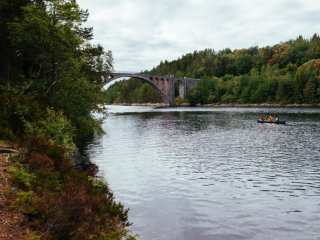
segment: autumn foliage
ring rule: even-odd
[[[128,220],[128,210],[120,203],[116,203],[114,199],[113,193],[109,188],[106,182],[94,175],[94,171],[90,170],[83,172],[78,172],[73,169],[73,165],[71,159],[64,154],[64,149],[57,146],[40,137],[31,137],[25,155],[16,157],[17,167],[11,170],[13,183],[18,187],[17,194],[12,204],[14,211],[24,214],[28,217],[31,226],[34,231],[41,232],[41,239],[70,239],[74,240],[91,239],[134,239],[126,228],[130,224]]]

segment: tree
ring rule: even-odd
[[[302,66],[300,67],[299,67],[294,79],[294,99],[299,103],[303,103],[304,99],[304,91],[303,93],[306,84],[308,80],[308,74],[306,69]]]
[[[276,94],[276,101],[282,103],[287,104],[285,103],[290,103],[292,102],[293,88],[293,78],[291,73],[289,72],[284,76],[279,77],[278,86]]]
[[[304,99],[305,99],[307,103],[316,103],[317,101],[317,82],[315,78],[313,77],[311,77],[307,82],[304,89],[303,90]]]
[[[236,62],[237,72],[239,75],[243,75],[244,74],[249,73],[253,65],[252,55],[251,57],[248,53],[244,53],[239,57],[238,58]]]
[[[53,100],[55,93],[55,85],[62,80],[61,73],[72,64],[72,60],[79,55],[80,46],[87,40],[91,39],[92,35],[92,29],[85,28],[81,28],[81,24],[87,20],[88,12],[80,9],[75,0],[46,0],[42,1],[37,1],[32,4],[23,7],[23,17],[10,24],[11,34],[11,39],[15,46],[17,55],[24,54],[30,56],[33,62],[32,67],[29,71],[29,78],[38,84],[41,79],[44,81],[43,88],[45,95],[49,95]]]
[[[94,46],[87,43],[92,37],[92,28],[85,28],[81,27],[82,23],[86,21],[88,16],[88,12],[81,9],[78,5],[75,0],[38,0],[22,8],[22,18],[17,18],[9,25],[11,31],[10,38],[15,48],[15,52],[17,56],[23,55],[28,57],[28,61],[31,62],[28,66],[24,80],[30,83],[31,87],[38,92],[38,96],[45,99],[50,97],[50,104],[54,107],[63,111],[76,129],[76,139],[84,139],[94,135],[94,131],[101,132],[98,122],[92,117],[91,112],[101,102],[102,96],[102,92],[101,77],[113,70],[113,59],[111,51],[105,51],[101,45]]]
[[[10,32],[9,28],[9,24],[22,16],[22,12],[21,7],[25,6],[31,2],[31,0],[0,0],[0,37],[1,35],[0,42],[0,81],[3,80],[7,82],[11,82],[20,80],[22,79],[18,76],[23,73],[23,68],[26,63],[22,64],[21,65],[21,61],[25,57],[21,55],[17,56],[14,52],[13,45],[8,37]]]
[[[272,49],[269,46],[259,49],[259,53],[258,55],[255,63],[257,68],[260,70],[263,66],[267,65],[268,61],[271,59],[273,52],[272,54]]]
[[[82,48],[82,54],[84,62],[83,62],[81,66],[81,70],[85,76],[87,76],[89,80],[94,81],[96,81],[102,77],[113,71],[114,71],[113,66],[113,58],[112,53],[109,49],[109,51],[105,51],[103,47],[99,44],[95,46],[88,43]]]
[[[199,104],[199,90],[194,86],[190,87],[187,91],[187,97],[189,101],[191,106],[195,106],[198,102]]]

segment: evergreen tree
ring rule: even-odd
[[[303,91],[304,98],[307,103],[316,103],[317,101],[317,82],[315,78],[313,77],[311,77],[307,82]]]

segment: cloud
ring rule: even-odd
[[[90,16],[86,25],[94,27],[94,44],[100,43],[104,48],[112,51],[115,59],[115,69],[130,71],[150,70],[162,61],[171,61],[195,50],[202,50],[206,48],[212,48],[218,51],[226,48],[239,49],[258,45],[260,47],[269,46],[295,38],[301,35],[305,38],[309,38],[320,29],[320,3],[316,0],[227,0],[223,1],[217,0],[156,0],[152,1],[146,0],[137,0],[133,1],[127,0],[94,0],[90,1],[78,0],[80,7],[84,9],[89,9]]]

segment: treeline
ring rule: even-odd
[[[299,67],[303,64],[311,60],[320,58],[320,37],[316,34],[314,34],[311,39],[305,39],[301,36],[295,39],[269,47],[270,46],[259,48],[257,46],[244,49],[236,50],[232,51],[228,48],[217,52],[213,49],[206,49],[202,51],[195,51],[170,62],[166,61],[162,62],[156,67],[151,70],[150,73],[163,75],[169,73],[178,76],[186,76],[196,78],[200,78],[204,76],[212,76],[221,77],[228,75],[238,76],[250,73],[251,69],[256,68],[259,72],[264,67],[271,67],[276,65],[279,69],[283,69],[287,67],[288,64],[293,64]]]
[[[202,51],[187,54],[176,60],[169,62],[168,61],[162,62],[148,73],[158,75],[174,75],[178,77],[186,76],[200,79],[198,87],[191,88],[188,93],[188,99],[191,104],[201,103],[200,104],[223,102],[224,103],[253,103],[274,102],[286,104],[291,103],[320,103],[320,80],[319,76],[320,66],[320,37],[315,33],[311,39],[305,39],[301,36],[295,39],[269,47],[258,48],[258,46],[245,49],[231,51],[229,48],[216,52],[212,49],[206,49]]]
[[[187,97],[191,105],[199,104],[222,103],[275,103],[286,104],[297,103],[301,104],[304,103],[315,104],[320,102],[320,82],[319,73],[320,59],[315,60],[311,60],[299,67],[293,64],[288,64],[286,68],[280,69],[276,66],[268,67],[270,66],[262,67],[259,72],[255,67],[247,74],[238,76],[226,75],[222,78],[214,77],[202,77],[199,82],[197,87],[193,87],[188,90]]]
[[[170,62],[166,61],[162,62],[156,67],[149,71],[144,71],[144,73],[159,75],[173,75],[176,77],[188,77],[200,79],[197,87],[192,87],[187,94],[187,99],[192,105],[196,104],[225,103],[278,103],[282,104],[299,103],[309,103],[311,104],[320,102],[320,80],[319,76],[320,66],[320,38],[316,33],[309,39],[305,39],[301,36],[295,39],[269,47],[270,46],[260,48],[254,47],[232,51],[228,48],[217,52],[212,49],[206,49],[202,51],[195,51]],[[120,84],[117,88],[120,94],[125,87]],[[133,98],[125,101],[132,102]]]
[[[12,160],[16,163],[12,168],[10,181],[18,187],[15,195],[8,190],[10,197],[6,203],[0,206],[25,215],[29,221],[25,239],[134,239],[126,228],[129,224],[127,212],[122,205],[115,202],[111,191],[106,184],[96,178],[96,171],[90,168],[83,172],[75,172],[69,155],[86,140],[92,138],[95,134],[103,133],[100,123],[92,116],[92,112],[103,99],[101,76],[113,70],[113,60],[111,51],[106,51],[99,45],[92,45],[88,42],[92,39],[92,28],[86,28],[82,26],[89,16],[88,11],[81,9],[75,0],[0,0],[0,140],[8,140],[12,142],[18,142],[23,149],[17,157]]]

